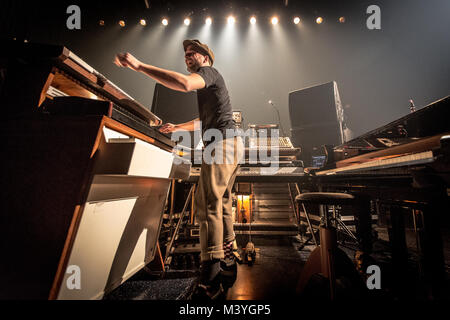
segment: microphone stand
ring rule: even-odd
[[[276,110],[278,117],[278,123],[281,129],[283,136],[284,137],[286,137],[286,134],[283,127],[281,123],[281,119],[280,114],[278,108],[274,105],[272,100],[269,100],[269,104],[273,106],[272,107]]]

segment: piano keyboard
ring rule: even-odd
[[[362,163],[355,164],[340,168],[316,172],[317,176],[332,175],[342,173],[360,172],[366,170],[375,170],[391,168],[407,166],[424,164],[433,162],[435,159],[432,151],[427,151],[419,153],[401,156],[393,157],[385,159],[379,159],[366,162]]]
[[[299,178],[304,177],[305,175],[303,167],[240,167],[236,178],[236,182],[297,182]],[[191,167],[189,182],[196,182],[200,175],[201,167]]]
[[[273,167],[241,167],[238,172],[238,176],[267,176],[271,175],[280,176],[303,175],[304,175],[304,171],[303,167],[279,167],[281,168]]]
[[[271,137],[263,138],[260,137],[256,138],[250,138],[249,142],[250,146],[250,148],[281,148],[292,149],[294,148],[292,143],[289,137],[278,137],[278,141],[272,142],[272,141]],[[274,143],[273,145],[271,144]]]

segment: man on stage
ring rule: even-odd
[[[207,146],[213,144],[213,153],[214,159],[203,158],[200,177],[195,198],[195,206],[197,218],[200,225],[201,265],[201,276],[193,298],[198,299],[213,300],[223,296],[224,290],[222,284],[225,272],[235,278],[237,269],[232,250],[235,235],[233,230],[232,211],[232,190],[244,148],[242,138],[230,133],[236,129],[232,116],[232,109],[228,92],[222,75],[212,66],[214,62],[214,54],[210,48],[198,40],[185,40],[183,44],[185,55],[185,61],[189,75],[182,74],[143,63],[128,53],[117,55],[115,61],[116,65],[129,68],[135,71],[143,73],[170,89],[185,92],[197,90],[199,112],[200,118],[183,124],[166,124],[160,128],[161,133],[169,133],[180,130],[194,131],[196,121],[201,120],[203,136],[208,136],[208,131],[220,131],[220,135],[214,134],[215,141],[204,141]]]

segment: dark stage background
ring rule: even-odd
[[[41,1],[1,0],[0,5],[0,36],[9,39],[15,38],[20,41],[57,43],[65,45],[88,63],[142,103],[151,107],[155,82],[141,74],[118,68],[112,63],[115,53],[128,51],[148,63],[186,73],[181,42],[186,38],[196,38],[208,43],[215,52],[217,61],[215,65],[223,74],[229,88],[234,109],[244,111],[245,123],[277,123],[277,114],[267,100],[272,100],[281,112],[282,123],[287,132],[290,127],[288,101],[289,92],[302,88],[335,80],[338,84],[349,126],[357,136],[409,113],[409,101],[411,97],[419,108],[450,93],[450,0],[370,1],[293,1],[258,1],[148,1],[150,8],[146,8],[145,1]],[[81,8],[82,29],[77,32],[66,29],[66,7],[71,4],[78,4]],[[366,9],[371,3],[381,7],[381,30],[368,30],[366,26]],[[228,27],[224,21],[229,14],[234,14],[238,20],[234,27]],[[280,17],[280,23],[275,27],[268,20],[274,13]],[[204,20],[208,14],[215,20],[209,28],[205,27]],[[255,13],[258,19],[256,26],[249,25],[248,18]],[[183,18],[191,14],[192,24],[187,27],[183,25]],[[298,25],[292,24],[292,18],[298,14],[303,21]],[[165,28],[160,22],[163,16],[169,17],[170,24]],[[322,16],[325,22],[319,26],[315,23],[316,16]],[[148,24],[145,28],[138,24],[140,18],[146,18]],[[123,29],[117,24],[123,18],[127,24]],[[345,16],[346,22],[342,25],[338,21],[339,16]],[[102,18],[106,24],[103,28],[97,23]]]

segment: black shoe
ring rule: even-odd
[[[197,285],[191,297],[191,300],[196,301],[217,301],[224,300],[225,298],[225,291],[221,283],[219,281],[218,283],[209,285],[201,284],[202,283],[197,284]]]
[[[237,264],[235,260],[236,259],[224,259],[226,260],[221,260],[221,264],[220,262],[221,268],[220,275],[223,286],[227,289],[231,288],[234,284],[237,278]]]
[[[221,261],[218,259],[215,259],[202,262],[200,270],[200,276],[199,278],[192,296],[192,300],[209,301],[216,300],[225,295],[225,291],[222,285],[221,276]]]

